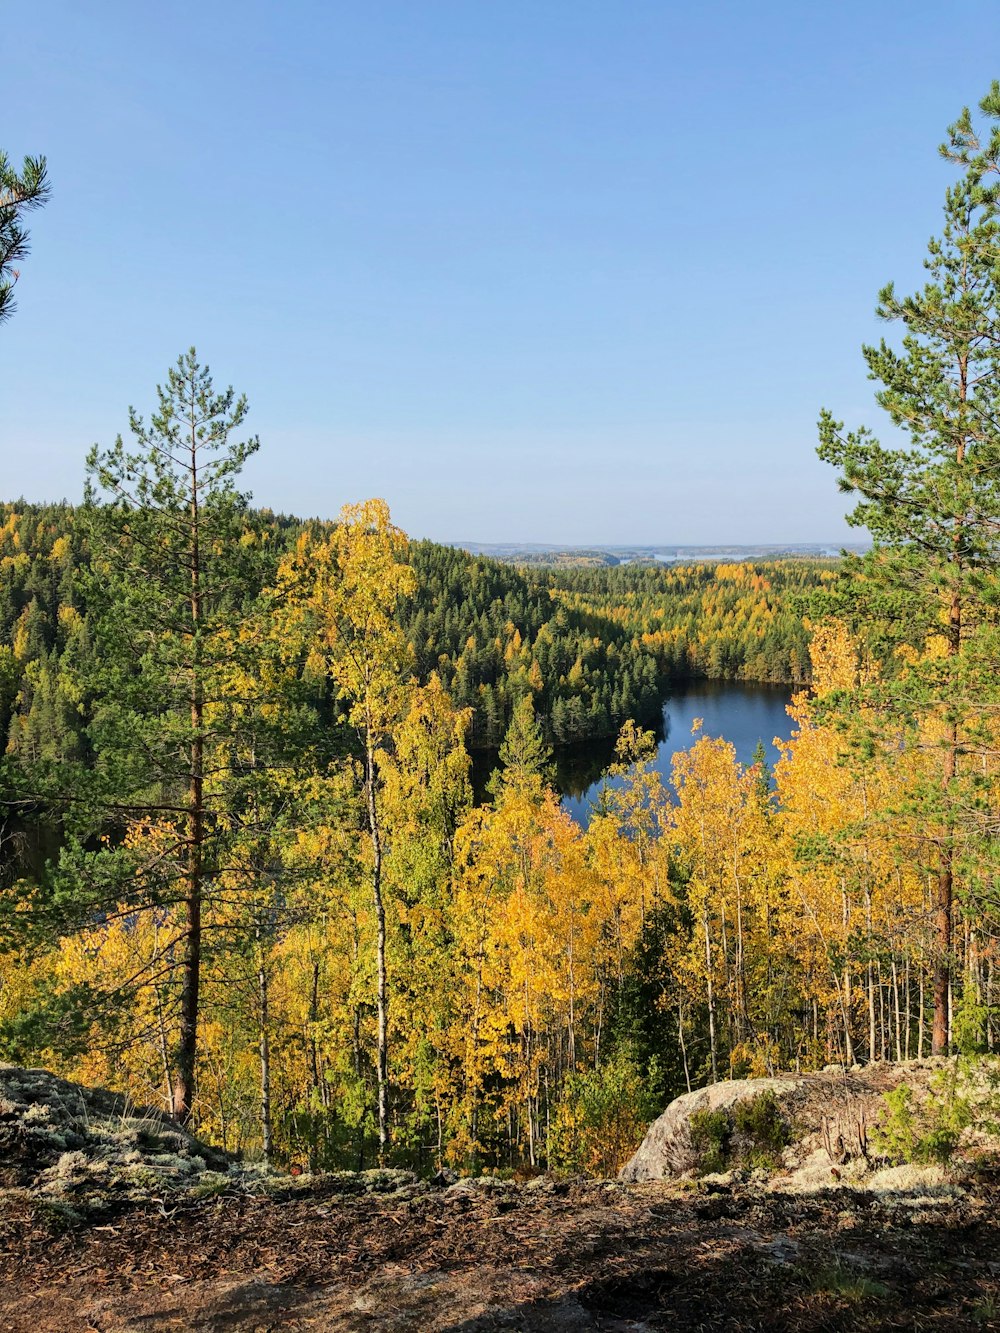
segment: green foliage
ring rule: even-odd
[[[608,1000],[610,1028],[616,1045],[629,1049],[641,1067],[647,1070],[648,1092],[655,1105],[661,1109],[674,1097],[685,1091],[687,1084],[677,1037],[677,1013],[663,1002],[674,984],[673,959],[678,942],[689,938],[692,924],[683,902],[684,886],[680,882],[673,885],[677,900],[655,904],[644,918],[639,938],[627,958],[619,976],[613,979]]]
[[[698,1174],[707,1174],[725,1171],[730,1164],[730,1153],[734,1123],[726,1109],[694,1111],[689,1118],[691,1141],[698,1158]]]
[[[774,1091],[766,1090],[751,1098],[737,1103],[733,1110],[734,1137],[739,1144],[742,1161],[753,1167],[773,1168],[780,1164],[781,1152],[791,1141],[791,1132],[781,1113]]]
[[[819,456],[838,469],[841,490],[858,498],[847,522],[872,534],[871,550],[846,560],[829,608],[860,634],[867,657],[881,669],[830,705],[860,756],[877,744],[937,749],[919,791],[907,793],[907,811],[885,809],[883,816],[909,814],[933,879],[936,928],[932,1051],[947,1054],[954,899],[963,897],[971,909],[996,872],[993,813],[984,797],[983,764],[995,746],[990,733],[997,702],[995,661],[997,639],[996,536],[1000,515],[1000,345],[996,337],[1000,300],[996,255],[1000,229],[996,176],[1000,165],[1000,127],[981,140],[967,109],[949,130],[942,154],[962,172],[945,194],[943,230],[929,242],[924,286],[910,296],[899,296],[891,282],[879,293],[876,315],[900,329],[899,342],[864,346],[862,352],[876,396],[894,431],[893,443],[884,445],[867,425],[848,431],[826,409],[821,413]],[[980,106],[995,123],[1000,117],[996,85]]]
[[[232,1187],[232,1180],[226,1173],[205,1171],[187,1191],[189,1198],[197,1200],[203,1200],[224,1196]],[[135,1168],[133,1174],[135,1184],[145,1183],[148,1189],[154,1189],[161,1181],[157,1173],[141,1168]],[[142,1181],[143,1176],[152,1177],[151,1181]]]
[[[429,542],[411,543],[407,557],[418,575],[418,589],[400,605],[400,623],[413,651],[418,678],[425,683],[436,673],[457,707],[473,709],[470,748],[498,748],[520,700],[530,698],[545,741],[558,745],[616,735],[628,718],[655,725],[669,680],[707,674],[766,680],[800,680],[806,668],[808,634],[793,603],[796,594],[830,576],[828,564],[805,562],[663,570],[622,568],[618,582],[589,584],[577,573],[567,586],[546,571],[527,571]],[[22,501],[0,506],[0,645],[0,736],[19,766],[94,762],[88,723],[92,704],[94,618],[100,611],[101,582],[90,575],[89,513],[66,505],[29,505]],[[226,558],[240,560],[239,578],[223,580],[220,608],[236,614],[263,590],[278,559],[306,527],[323,534],[331,525],[301,521],[242,506],[239,533],[230,534]]]
[[[521,699],[515,707],[511,722],[499,751],[500,769],[495,772],[488,783],[488,790],[496,797],[505,786],[521,785],[534,779],[546,785],[551,781],[553,770],[551,749],[546,743],[535,716],[530,694]]]
[[[913,1106],[913,1090],[904,1083],[883,1095],[886,1113],[881,1123],[872,1133],[872,1143],[878,1153],[894,1162],[903,1163],[914,1160],[916,1137],[916,1119]]]
[[[667,681],[699,677],[799,684],[809,678],[809,633],[798,608],[807,596],[830,581],[835,571],[831,561],[791,559],[767,562],[656,567],[629,565],[615,568],[563,570],[548,575],[554,598],[596,637],[628,635],[625,641],[653,656],[658,673]]]
[[[831,1294],[851,1303],[861,1303],[867,1301],[884,1300],[890,1296],[890,1289],[884,1284],[840,1263],[821,1268],[812,1277],[811,1288],[815,1293]]]
[[[904,1083],[884,1094],[885,1116],[872,1134],[872,1142],[876,1152],[889,1161],[899,1164],[946,1165],[952,1160],[963,1133],[977,1118],[971,1099],[959,1092],[959,1071],[956,1065],[936,1076],[928,1094],[917,1102],[911,1088]]]
[[[976,1302],[970,1309],[970,1317],[976,1324],[991,1328],[995,1328],[1000,1320],[1000,1304],[994,1296],[985,1296]]]
[[[87,982],[77,982],[54,990],[50,983],[38,985],[26,1003],[0,1027],[0,1062],[30,1065],[40,1052],[56,1053],[67,1059],[85,1054],[93,1034],[93,1024],[98,1020],[113,1028],[116,1015],[120,1016],[122,1000],[113,1005],[100,1004],[94,986]]]
[[[402,623],[414,649],[418,673],[423,680],[436,671],[457,706],[474,709],[471,746],[494,749],[501,743],[520,699],[530,697],[546,739],[560,745],[591,738],[614,736],[628,717],[651,721],[658,717],[664,682],[654,657],[637,636],[607,620],[596,630],[591,618],[566,607],[554,593],[545,572],[528,571],[427,542],[412,543],[409,558],[418,576],[418,588],[401,610]]]
[[[61,850],[56,899],[65,904],[78,897],[77,925],[94,924],[95,913],[158,913],[182,902],[184,920],[164,958],[154,950],[133,976],[133,984],[156,985],[159,1004],[180,1017],[172,1057],[175,1112],[185,1119],[191,1111],[200,1000],[203,910],[224,891],[230,894],[268,882],[257,850],[234,837],[260,818],[262,787],[246,770],[266,769],[274,728],[260,728],[260,670],[253,637],[255,595],[273,567],[273,555],[256,544],[246,519],[247,500],[234,481],[259,444],[256,438],[235,440],[249,407],[231,388],[216,393],[209,370],[190,349],[170,368],[149,421],[129,409],[130,442],[90,450],[86,502],[78,517],[90,557],[79,573],[93,650],[81,675],[88,714],[86,734],[96,759],[60,792],[74,818]],[[246,919],[231,933],[246,934]],[[103,902],[94,890],[111,890]]]
[[[980,1000],[974,988],[969,987],[963,990],[958,996],[953,1009],[952,1035],[954,1048],[960,1055],[969,1056],[985,1053],[988,1048],[986,1035],[992,1009]]]
[[[0,324],[10,318],[16,308],[12,294],[19,272],[16,266],[29,252],[29,236],[23,225],[23,218],[26,213],[43,205],[49,196],[50,191],[45,157],[25,157],[20,171],[15,170],[5,153],[0,152]]]
[[[566,1171],[582,1172],[601,1177],[614,1176],[636,1149],[649,1123],[656,1115],[661,1103],[651,1090],[659,1082],[657,1069],[643,1071],[629,1051],[621,1050],[598,1068],[569,1074],[553,1119],[548,1155],[553,1166]]]
[[[765,1090],[752,1097],[737,1102],[731,1110],[723,1109],[695,1111],[689,1119],[692,1144],[698,1155],[698,1174],[708,1174],[734,1168],[758,1168],[773,1169],[779,1165],[782,1150],[791,1140],[791,1133],[773,1091]]]
[[[323,1087],[313,1086],[303,1097],[287,1108],[283,1126],[289,1160],[308,1165],[310,1170],[360,1170],[376,1161],[377,1155],[377,1136],[371,1080],[352,1069],[342,1060],[339,1067],[327,1069]]]

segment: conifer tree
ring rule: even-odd
[[[820,456],[841,470],[840,487],[861,497],[847,521],[870,531],[874,544],[868,554],[848,560],[838,608],[865,629],[870,646],[889,664],[901,643],[912,647],[909,666],[889,672],[875,688],[881,713],[930,754],[932,773],[921,792],[918,823],[924,831],[927,860],[936,881],[933,1052],[948,1050],[953,918],[961,838],[960,789],[970,773],[976,747],[973,717],[977,705],[966,688],[971,678],[985,686],[987,678],[972,667],[992,617],[1000,504],[1000,300],[997,248],[1000,238],[996,180],[1000,169],[1000,128],[981,143],[967,108],[950,130],[941,154],[965,170],[945,196],[943,232],[928,245],[926,285],[912,296],[899,297],[891,283],[879,294],[878,317],[903,325],[899,349],[884,341],[862,349],[870,377],[880,385],[875,399],[907,441],[884,446],[866,426],[847,434],[826,410],[820,418]],[[995,83],[980,107],[990,119],[1000,119],[1000,85]]]
[[[541,786],[552,778],[553,767],[551,750],[545,741],[534,711],[532,696],[528,693],[518,701],[514,708],[510,723],[499,751],[501,769],[493,774],[488,785],[492,794],[496,795],[504,785],[521,785],[535,778]]]
[[[6,322],[14,312],[13,289],[20,272],[15,266],[29,253],[29,238],[22,221],[24,214],[43,205],[49,196],[50,189],[45,157],[26,157],[19,173],[10,163],[6,154],[0,151],[0,324]]]
[[[99,666],[92,686],[95,700],[91,736],[98,759],[91,805],[93,825],[64,849],[65,882],[73,886],[77,916],[114,901],[179,908],[178,934],[155,962],[156,969],[179,974],[179,1012],[171,1083],[174,1115],[182,1122],[190,1118],[194,1096],[203,950],[203,907],[222,866],[219,775],[226,769],[217,751],[229,738],[230,711],[225,706],[228,674],[239,647],[233,619],[260,579],[252,576],[253,549],[244,541],[246,501],[233,482],[258,440],[233,441],[249,407],[231,388],[216,394],[209,371],[191,349],[171,368],[149,423],[130,409],[131,450],[119,436],[111,449],[93,448],[87,461],[88,485],[82,521],[92,555],[85,589]],[[112,831],[112,845],[95,854],[87,848],[94,827]]]

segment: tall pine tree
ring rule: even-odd
[[[880,386],[875,399],[906,439],[895,446],[883,445],[865,426],[847,434],[827,411],[820,418],[820,456],[841,470],[841,489],[861,496],[848,521],[870,531],[874,544],[865,556],[847,560],[839,610],[862,631],[883,665],[882,679],[867,698],[888,728],[923,750],[927,759],[914,822],[934,884],[933,1052],[947,1052],[956,894],[961,887],[963,841],[969,828],[962,811],[973,800],[981,690],[990,678],[981,671],[984,636],[992,633],[1000,510],[1000,277],[997,259],[1000,228],[995,180],[1000,166],[1000,130],[981,143],[967,109],[950,131],[942,154],[965,170],[945,196],[943,232],[929,244],[926,285],[912,296],[899,297],[891,283],[879,294],[878,315],[903,327],[899,348],[883,340],[862,350],[871,376]],[[995,84],[980,106],[989,117],[1000,120],[1000,85]],[[911,650],[901,668],[899,649],[904,644]],[[853,712],[858,699],[842,700]]]
[[[24,214],[45,204],[50,191],[45,157],[26,157],[20,171],[15,170],[5,153],[0,152],[0,323],[4,323],[14,312],[13,288],[19,276],[18,264],[29,252],[29,238],[23,224]]]
[[[216,394],[209,371],[190,349],[169,372],[149,424],[130,409],[131,449],[119,437],[111,449],[90,451],[83,525],[92,553],[86,592],[99,669],[93,684],[95,703],[91,734],[97,759],[93,825],[113,830],[109,845],[97,852],[81,837],[68,845],[63,864],[77,882],[92,885],[91,910],[104,897],[138,907],[168,907],[178,912],[178,933],[151,966],[176,978],[177,1017],[170,1082],[173,1114],[182,1122],[190,1118],[194,1098],[203,944],[203,907],[223,866],[224,821],[220,819],[222,748],[232,741],[228,684],[235,654],[243,650],[234,623],[260,583],[253,543],[246,541],[246,497],[235,488],[235,478],[258,445],[257,439],[233,440],[247,413],[247,402],[230,388]]]

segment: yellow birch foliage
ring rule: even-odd
[[[905,939],[912,959],[920,961],[923,951],[923,885],[918,871],[907,855],[905,829],[878,816],[891,804],[899,804],[912,757],[900,749],[870,754],[867,758],[846,754],[844,739],[833,726],[817,720],[816,701],[837,690],[854,688],[864,668],[846,627],[836,622],[818,627],[813,640],[814,699],[796,694],[789,712],[797,724],[775,771],[782,819],[793,855],[789,859],[790,882],[798,905],[801,934],[800,950],[808,979],[808,996],[823,1009],[828,1059],[840,1052],[853,1060],[860,1039],[871,1048],[873,969],[880,958],[889,964]]]

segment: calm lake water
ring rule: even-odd
[[[743,683],[703,681],[675,689],[663,707],[663,737],[657,750],[657,768],[669,782],[674,753],[691,747],[697,738],[691,735],[692,722],[697,718],[704,720],[700,735],[723,738],[734,744],[738,761],[749,764],[758,741],[763,740],[770,763],[777,762],[778,754],[772,743],[775,737],[788,738],[793,724],[786,711],[792,692],[788,687]],[[601,785],[601,776],[613,757],[613,742],[576,747],[573,752],[561,756],[558,765],[558,784],[565,808],[584,826],[588,822],[591,805]]]

